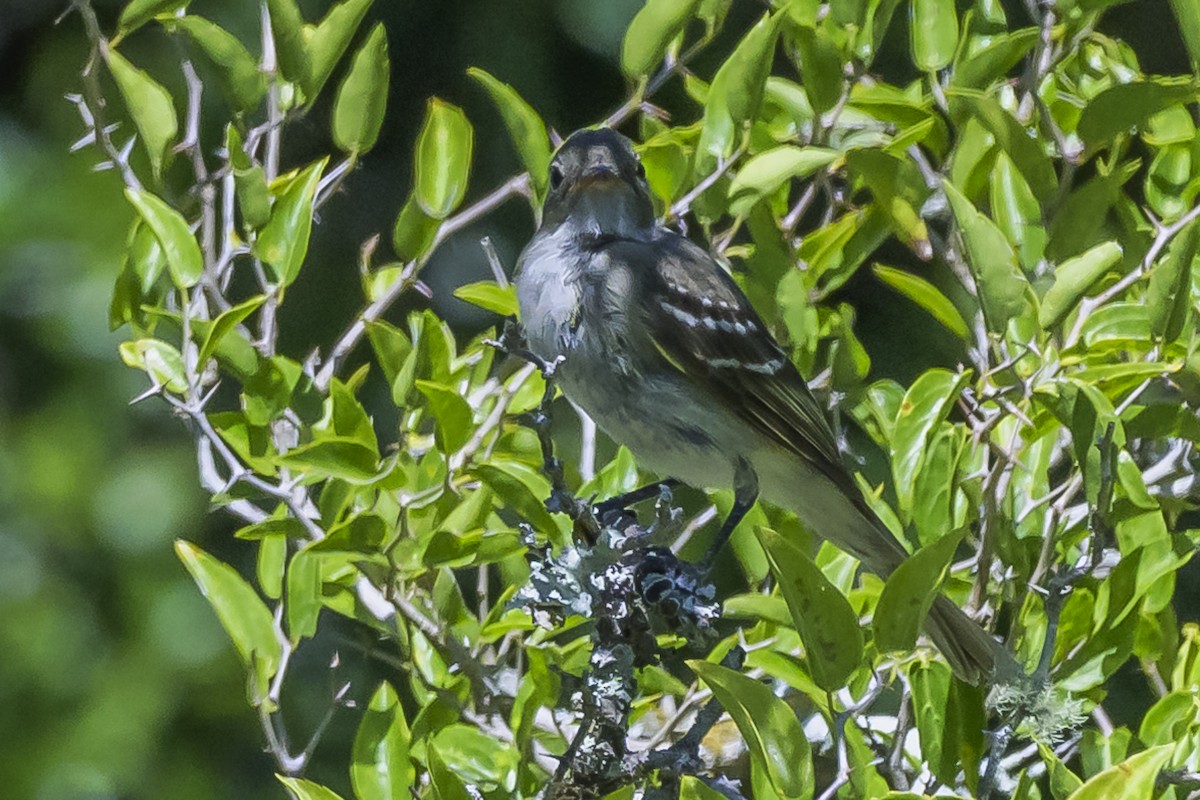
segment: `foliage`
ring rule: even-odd
[[[476,130],[461,108],[435,97],[416,122],[411,192],[392,228],[393,259],[377,263],[377,239],[361,251],[361,305],[339,339],[312,356],[279,350],[279,311],[304,275],[314,219],[379,138],[389,86],[385,31],[360,29],[370,1],[346,0],[310,24],[292,0],[269,1],[263,57],[178,1],[132,0],[107,40],[87,3],[79,6],[95,49],[79,104],[96,145],[119,172],[136,215],[111,305],[111,324],[129,331],[120,355],[194,431],[201,483],[258,552],[253,580],[189,542],[176,549],[245,662],[248,695],[286,788],[296,798],[339,796],[302,775],[347,690],[340,685],[308,745],[297,751],[284,729],[289,664],[337,614],[371,631],[370,650],[397,671],[371,693],[345,764],[355,797],[517,797],[605,791],[646,796],[873,797],[946,788],[961,795],[1116,797],[1124,780],[1145,796],[1184,796],[1200,768],[1196,626],[1177,618],[1176,575],[1194,553],[1200,361],[1196,354],[1200,165],[1195,124],[1198,77],[1145,75],[1132,48],[1096,30],[1110,3],[1055,3],[1022,20],[986,0],[961,10],[948,0],[850,3],[778,2],[748,29],[725,36],[727,1],[650,0],[629,26],[621,56],[632,96],[605,121],[636,133],[649,181],[670,224],[686,225],[726,262],[818,393],[828,399],[852,454],[865,458],[864,495],[915,556],[892,576],[857,575],[857,563],[774,509],[756,509],[734,537],[720,637],[684,636],[659,626],[654,659],[635,646],[599,660],[619,571],[602,588],[560,564],[630,565],[608,522],[595,546],[571,544],[590,516],[580,498],[619,496],[645,479],[624,449],[597,465],[588,426],[581,458],[565,466],[550,453],[549,419],[569,412],[554,396],[551,365],[522,364],[483,336],[460,337],[428,309],[391,323],[384,317],[401,296],[427,291],[421,269],[453,235],[511,198],[526,197],[536,219],[551,139],[537,113],[502,77],[471,73],[498,109],[525,170],[467,206]],[[868,268],[960,342],[956,369],[930,365],[908,385],[877,379],[840,290]],[[975,613],[1031,674],[985,691],[958,681],[931,648],[913,639],[938,590]],[[195,120],[208,88],[185,58],[185,103],[122,51],[138,37],[179,37],[212,63],[229,110],[221,148],[202,140]],[[281,145],[289,123],[318,115],[323,88],[333,96],[329,122],[338,153],[284,166]],[[1131,725],[1115,725],[1105,707],[1115,675],[1132,662],[1159,698]],[[138,138],[134,152],[115,146],[104,120],[98,65],[106,66]],[[665,496],[650,532],[692,530],[731,500],[718,491],[681,526]],[[496,284],[464,286],[458,295],[501,314],[513,305],[497,259]],[[889,81],[874,62],[898,38],[911,54],[911,81]],[[601,691],[620,697],[619,738],[597,743]],[[551,571],[557,613],[512,598]],[[1200,62],[1200,18],[1174,3],[1192,62]],[[669,82],[681,83],[688,100],[669,118],[650,101]],[[729,40],[709,81],[688,67],[699,52]],[[363,388],[370,375],[383,376],[388,404],[368,404]],[[370,344],[370,364],[351,372],[344,366],[359,344]],[[582,781],[585,755],[605,781]]]

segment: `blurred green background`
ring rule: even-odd
[[[108,298],[131,217],[114,172],[94,172],[95,150],[68,151],[84,131],[74,108],[62,96],[80,89],[78,74],[88,50],[77,15],[56,23],[68,0],[0,0],[0,796],[16,798],[170,798],[283,796],[261,747],[258,721],[236,688],[245,677],[233,649],[171,550],[172,539],[187,537],[227,560],[249,567],[251,549],[232,539],[230,520],[207,513],[185,427],[156,401],[127,405],[144,387],[144,377],[120,365],[107,323]],[[622,102],[626,88],[615,63],[622,34],[641,0],[379,0],[368,17],[388,26],[393,74],[387,120],[380,142],[323,213],[304,276],[289,295],[280,348],[294,357],[331,342],[360,303],[355,261],[360,243],[375,232],[388,232],[410,183],[409,155],[427,97],[436,94],[464,107],[477,130],[471,197],[479,197],[517,170],[517,161],[491,103],[465,76],[467,66],[480,66],[515,87],[562,133],[601,118]],[[933,363],[954,364],[960,354],[932,323],[922,324],[864,271],[844,292],[858,310],[858,331],[873,357],[875,377],[906,379]],[[489,275],[477,239],[490,234],[509,265],[532,229],[527,209],[515,201],[441,249],[426,274],[436,310],[467,331],[491,321],[450,297],[451,287]],[[1166,4],[1148,0],[1125,5],[1107,15],[1102,30],[1132,43],[1147,72],[1183,73],[1187,59]],[[311,730],[328,694],[327,657],[345,641],[329,641],[321,657],[309,656],[286,691],[296,730]],[[136,34],[124,51],[182,97],[175,45],[152,26]],[[298,164],[329,150],[327,108],[320,107],[288,129],[284,165]],[[191,8],[255,42],[259,15],[252,0],[194,0]],[[313,776],[340,789],[347,779],[332,772],[353,733],[353,713],[340,714],[313,767]],[[695,67],[703,77],[764,6],[756,0],[735,0],[722,38]],[[699,115],[674,82],[656,100],[685,119]],[[898,81],[906,79],[904,19],[898,14],[891,33]],[[110,31],[122,2],[96,0],[102,24]],[[203,131],[211,149],[219,140],[220,108]],[[338,673],[345,680],[369,666],[360,655]],[[328,1],[301,2],[309,19],[323,15]],[[1005,3],[1014,19],[1023,18],[1021,3]],[[900,248],[883,260],[905,259]]]

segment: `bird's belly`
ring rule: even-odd
[[[630,449],[643,467],[664,477],[672,477],[699,488],[730,488],[733,483],[733,466],[740,454],[741,447],[733,444],[725,431],[733,431],[732,421],[727,421],[723,410],[685,394],[685,388],[670,381],[650,381],[637,386],[631,385],[627,376],[616,373],[584,377],[571,373],[569,355],[563,371],[563,391],[579,406],[615,441]]]

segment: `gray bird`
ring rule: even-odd
[[[907,558],[906,551],[870,509],[841,460],[828,422],[804,381],[735,282],[704,249],[657,223],[644,169],[628,139],[607,128],[574,133],[554,155],[541,225],[520,256],[515,279],[525,335],[531,351],[545,360],[564,359],[556,374],[562,391],[616,441],[627,446],[645,468],[700,488],[733,488],[736,502],[710,552],[710,559],[758,498],[796,513],[809,528],[861,560],[867,568],[885,577]],[[990,677],[1008,653],[949,599],[939,595],[931,610],[926,628],[957,674],[973,684]]]

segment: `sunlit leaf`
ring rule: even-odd
[[[876,263],[872,270],[882,281],[911,299],[941,324],[956,335],[965,340],[969,340],[969,328],[956,307],[933,284],[918,276],[902,270]]]
[[[1175,747],[1173,743],[1151,748],[1135,755],[1123,762],[1103,771],[1079,787],[1069,795],[1069,800],[1105,800],[1118,797],[1151,797],[1155,795],[1155,782],[1161,769],[1166,765]]]
[[[1039,311],[1039,323],[1044,328],[1050,328],[1057,324],[1070,313],[1087,290],[1110,269],[1119,263],[1123,254],[1121,246],[1115,242],[1106,242],[1058,265],[1055,271],[1055,281],[1042,299]]]
[[[286,187],[276,199],[269,221],[262,230],[254,246],[255,253],[272,268],[275,279],[283,286],[290,285],[296,278],[307,254],[313,218],[313,205],[317,188],[328,159],[324,158],[310,165],[289,181]]]
[[[923,373],[906,392],[898,413],[890,445],[892,467],[900,509],[905,512],[911,509],[916,474],[920,471],[930,436],[950,412],[958,396],[969,380],[970,372],[955,374],[943,369],[934,368]]]
[[[231,101],[236,111],[246,113],[254,111],[260,104],[266,91],[266,79],[260,69],[257,61],[239,40],[227,31],[201,16],[187,16],[166,22],[169,28],[182,30],[200,49],[216,69],[222,90]]]
[[[390,65],[386,32],[382,24],[377,24],[353,59],[348,72],[338,89],[332,114],[332,134],[335,145],[345,151],[360,154],[370,150],[375,144],[383,122],[389,85]]]
[[[345,0],[329,10],[318,25],[306,27],[305,42],[308,60],[308,68],[301,82],[309,105],[315,101],[324,85],[348,47],[373,0]]]
[[[456,298],[504,316],[517,316],[519,312],[515,286],[501,286],[493,281],[480,281],[458,287],[453,293]]]
[[[1192,77],[1174,80],[1138,81],[1113,86],[1093,98],[1084,109],[1077,127],[1078,134],[1091,149],[1097,147],[1119,134],[1142,125],[1154,114],[1174,104],[1195,101],[1199,84]]]
[[[791,145],[783,145],[757,154],[745,162],[730,184],[729,195],[731,212],[740,216],[746,215],[754,204],[773,193],[779,186],[793,179],[805,177],[834,162],[839,154],[835,150],[819,147],[799,147]]]
[[[156,17],[163,16],[172,16],[179,10],[187,7],[191,0],[130,0],[121,11],[117,27],[117,37],[112,44],[116,44],[118,39],[127,35]]]
[[[382,681],[372,696],[360,722],[353,742],[350,775],[356,797],[360,800],[391,800],[404,795],[415,783],[415,770],[409,758],[410,734],[396,690],[386,681]]]
[[[214,320],[202,342],[199,352],[198,363],[202,365],[213,355],[226,336],[262,305],[267,298],[263,295],[257,295],[223,312]]]
[[[961,534],[943,536],[919,550],[902,563],[888,578],[880,595],[873,621],[876,647],[882,652],[896,650],[911,651],[930,608],[948,572],[951,559],[961,538]]]
[[[703,680],[733,719],[750,749],[752,761],[765,770],[775,791],[784,798],[811,797],[814,781],[810,744],[794,711],[771,691],[770,687],[732,670],[706,661],[692,660],[686,663]]]
[[[473,67],[467,70],[469,76],[481,84],[488,93],[499,111],[524,167],[528,171],[536,196],[541,197],[545,193],[548,177],[548,168],[552,153],[552,149],[545,125],[538,113],[509,85],[500,81],[482,69]]]
[[[635,78],[648,74],[661,60],[672,40],[681,33],[695,12],[700,0],[648,0],[634,17],[626,30],[621,53],[621,68],[628,77]]]
[[[913,61],[919,69],[926,72],[936,71],[948,65],[953,58],[958,40],[958,23],[954,0],[912,0],[910,26]]]
[[[295,800],[343,800],[337,793],[321,785],[309,780],[276,774],[277,778],[285,787]]]
[[[466,191],[472,158],[474,138],[473,128],[462,110],[435,97],[429,103],[425,119],[417,140],[415,160],[415,198],[422,211],[430,217],[440,220],[450,215],[461,202]]]
[[[124,193],[142,218],[154,233],[165,255],[168,268],[174,282],[182,288],[190,288],[199,281],[204,269],[203,256],[187,222],[177,211],[155,195],[143,190],[127,188]]]
[[[844,596],[829,581],[824,574],[800,548],[770,529],[758,528],[756,532],[770,563],[772,571],[790,610],[794,625],[804,644],[809,669],[816,684],[829,691],[839,689],[857,667],[862,656],[862,636],[857,616]]]
[[[188,386],[182,356],[175,347],[161,340],[145,338],[121,343],[118,349],[123,362],[128,366],[146,371],[154,383],[178,394],[186,391]]]

